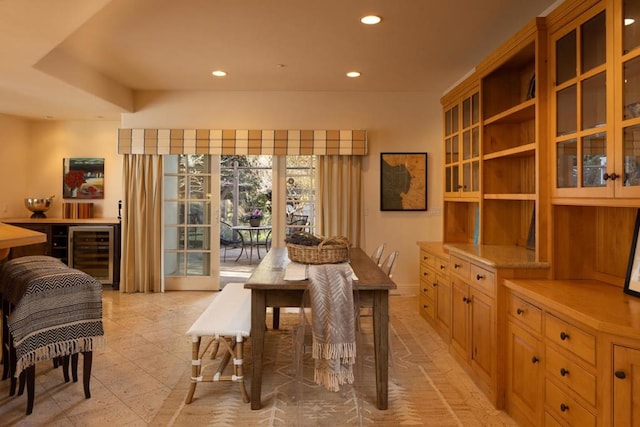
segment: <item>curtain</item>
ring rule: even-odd
[[[123,216],[121,274],[120,291],[128,293],[139,292],[162,292],[164,288],[163,283],[161,238],[162,234],[162,189],[163,175],[162,156],[154,155],[124,154],[123,163],[123,175],[124,211]]]
[[[326,237],[339,236],[346,236],[354,247],[359,247],[361,243],[362,216],[363,203],[362,199],[361,156],[326,155],[318,156],[317,171],[318,181],[316,198],[317,216],[317,229],[321,235]]]

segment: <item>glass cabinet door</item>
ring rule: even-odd
[[[450,109],[445,111],[445,194],[450,195],[458,195],[459,185],[459,107],[456,105]]]
[[[613,185],[607,186],[611,176],[608,171],[611,149],[608,145],[607,83],[606,56],[606,11],[602,10],[589,18],[557,39],[554,44],[555,52],[555,97],[555,187],[557,196],[572,196],[581,195],[604,196],[613,191]]]
[[[621,60],[622,78],[622,104],[621,108],[622,134],[621,148],[616,152],[618,164],[616,166],[617,172],[623,174],[618,181],[620,185],[616,189],[622,197],[640,197],[640,0],[623,0],[622,20],[619,24],[622,34],[622,46],[618,47]]]

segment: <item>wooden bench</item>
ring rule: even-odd
[[[190,387],[184,403],[191,403],[198,382],[208,382],[229,381],[238,382],[243,401],[248,404],[249,398],[244,384],[243,369],[243,342],[245,338],[250,336],[251,322],[251,289],[245,289],[243,283],[228,283],[187,331],[187,335],[192,338],[192,371]],[[214,364],[202,365],[202,359],[212,345],[210,358],[215,359],[221,344],[226,349],[213,374],[205,375],[205,368]],[[233,358],[233,375],[221,375],[231,358]],[[213,337],[201,352],[200,348],[203,337]]]

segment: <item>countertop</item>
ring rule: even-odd
[[[20,218],[6,218],[0,219],[0,222],[9,223],[31,223],[54,224],[116,224],[121,221],[116,218],[91,218],[87,219],[67,218],[37,218],[24,217]]]
[[[448,250],[450,254],[465,256],[493,268],[525,269],[548,269],[551,265],[547,262],[535,261],[535,251],[527,249],[523,247],[496,245],[479,245],[460,243],[445,243],[444,248]]]

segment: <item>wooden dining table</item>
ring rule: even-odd
[[[270,250],[245,284],[245,288],[252,289],[252,323],[251,327],[252,353],[251,408],[256,410],[261,408],[261,397],[266,314],[266,307],[274,307],[274,317],[281,307],[301,307],[303,294],[308,285],[308,280],[294,281],[284,281],[285,267],[290,263],[286,248],[278,247]],[[376,383],[376,407],[385,411],[388,407],[388,355],[389,292],[397,288],[395,284],[361,248],[351,248],[350,253],[350,265],[358,279],[354,283],[359,293],[359,302],[362,307],[373,307],[373,325]]]

